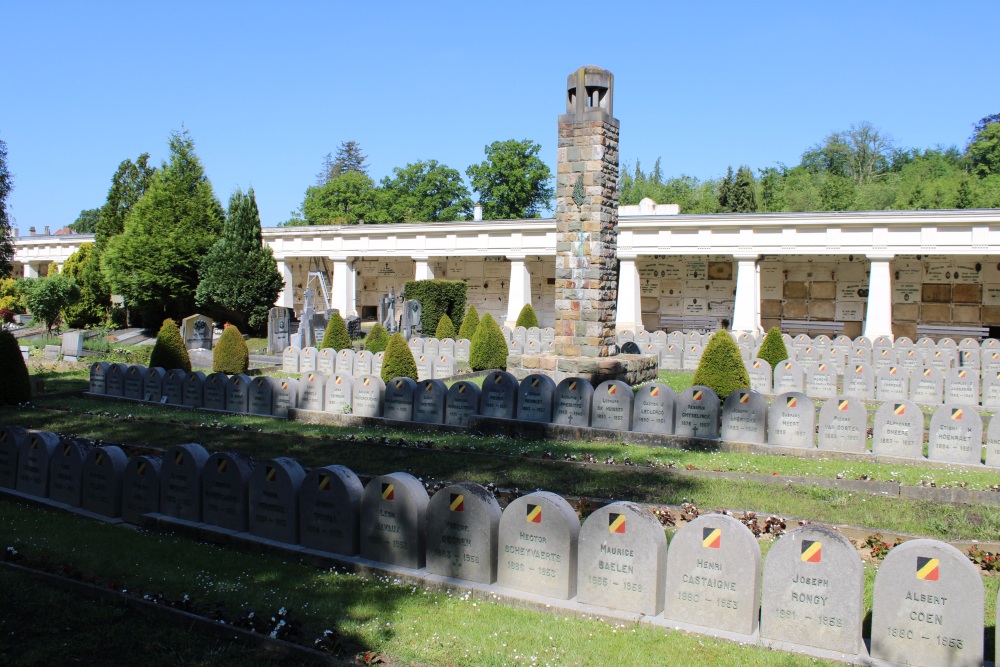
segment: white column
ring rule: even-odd
[[[735,255],[734,259],[737,263],[737,270],[736,291],[731,328],[734,333],[753,333],[758,330],[760,318],[759,277],[757,266],[757,255]]]
[[[616,312],[616,331],[628,330],[636,332],[644,331],[641,315],[641,282],[635,263],[636,255],[625,255],[620,253],[618,257],[620,262]]]
[[[883,335],[892,338],[892,298],[890,264],[894,254],[884,253],[867,255],[870,261],[869,282],[869,290],[863,334],[871,340]]]
[[[431,280],[435,278],[431,264],[429,262],[429,256],[414,256],[413,258],[415,262],[415,280]]]
[[[531,303],[531,277],[525,263],[525,256],[512,256],[508,256],[511,266],[511,273],[509,283],[508,303],[507,316],[504,324],[512,330],[516,325],[517,319],[524,305]]]
[[[284,282],[284,286],[282,290],[279,294],[274,305],[278,307],[294,308],[294,287],[291,267],[287,265],[284,260],[277,260],[277,269]]]
[[[337,309],[342,317],[346,319],[356,314],[356,273],[353,258],[331,256],[333,264],[331,295],[331,307]]]
[[[38,278],[38,269],[29,262],[25,262],[23,265],[23,278]]]
[[[59,263],[56,263],[57,272],[61,274],[63,271],[63,264]]]

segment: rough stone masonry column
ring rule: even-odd
[[[567,113],[558,118],[558,148],[555,216],[557,235],[555,302],[555,353],[561,356],[607,357],[615,354],[615,324],[617,293],[617,199],[619,123],[613,116],[613,74],[593,66],[585,66],[568,77]]]

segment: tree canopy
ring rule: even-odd
[[[88,234],[95,233],[100,215],[100,208],[93,209],[83,209],[74,222],[67,226],[77,233],[84,234]]]
[[[549,206],[555,192],[550,184],[552,176],[548,166],[537,156],[542,146],[527,139],[519,141],[513,140],[496,141],[485,147],[486,158],[482,163],[468,167],[466,174],[483,207],[483,217],[488,220],[538,217],[541,211]]]
[[[150,155],[144,152],[134,161],[127,159],[121,162],[112,178],[112,183],[95,225],[95,242],[99,253],[103,250],[109,239],[122,233],[124,229],[125,218],[149,187],[157,168],[148,164]]]
[[[381,186],[387,196],[389,220],[393,222],[404,222],[415,221],[428,222],[456,220],[471,217],[472,200],[459,172],[433,160],[409,163],[403,168],[394,168],[392,178],[387,177],[382,180]]]
[[[323,166],[317,176],[317,181],[316,185],[320,186],[351,171],[355,171],[367,175],[368,165],[364,162],[368,157],[362,154],[360,145],[355,140],[349,140],[341,143],[335,155],[328,153],[324,158]]]
[[[12,226],[7,207],[7,199],[13,188],[12,178],[9,169],[7,159],[8,154],[6,143],[0,139],[0,278],[10,276],[12,269],[12,259],[14,254],[13,235]]]

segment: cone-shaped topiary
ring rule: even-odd
[[[440,319],[435,334],[435,338],[442,340],[446,338],[455,339],[455,328],[453,322],[447,314],[444,314]]]
[[[176,322],[168,317],[163,323],[157,335],[156,341],[150,356],[149,367],[161,367],[166,370],[180,369],[190,373],[191,365],[190,359]]]
[[[235,325],[227,324],[213,350],[213,371],[231,374],[245,374],[249,367],[249,351],[243,336]]]
[[[693,384],[710,387],[722,401],[733,391],[750,387],[749,377],[737,344],[727,331],[719,330],[705,347],[693,380]]]
[[[766,335],[757,354],[757,357],[766,361],[771,365],[772,371],[782,361],[786,360],[789,356],[783,339],[779,329],[773,326]]]
[[[17,341],[13,334],[6,330],[0,330],[0,376],[4,379],[0,384],[0,404],[16,405],[30,401],[31,397],[30,377]]]
[[[472,340],[479,325],[480,321],[477,309],[473,306],[470,306],[460,327],[458,333],[458,338]]]
[[[418,379],[416,363],[411,350],[402,334],[397,332],[390,337],[383,361],[381,376],[382,380],[387,383],[392,379],[398,377],[409,377],[415,380]]]
[[[471,341],[470,356],[470,365],[473,371],[500,369],[506,371],[506,361],[508,354],[508,347],[503,333],[491,315],[487,312],[483,316]]]
[[[375,323],[372,327],[365,339],[364,349],[374,354],[386,350],[389,340],[389,334],[383,325],[379,323]]]
[[[536,327],[540,326],[536,314],[530,303],[524,305],[519,314],[516,321],[516,326],[522,326],[526,328]]]
[[[323,340],[320,345],[320,349],[324,349],[329,348],[338,351],[352,348],[352,344],[346,328],[346,324],[338,311],[332,311],[326,328],[324,334]]]

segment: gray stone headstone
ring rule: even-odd
[[[43,348],[43,359],[50,361],[58,361],[61,356],[61,347],[58,345],[45,345]]]
[[[300,393],[298,403],[299,409],[314,411],[324,411],[326,402],[326,391],[327,377],[320,372],[311,372],[302,375],[299,381],[299,387]]]
[[[160,486],[162,457],[153,455],[139,455],[129,459],[122,476],[122,519],[129,523],[140,524],[140,518],[145,514],[159,512],[160,504]]]
[[[94,446],[74,439],[65,438],[61,440],[50,459],[49,482],[49,498],[54,501],[74,507],[79,507],[82,499],[82,471],[84,460]]]
[[[804,392],[805,387],[804,378],[804,372],[802,366],[796,361],[788,359],[777,364],[774,368],[774,391],[777,395],[779,393],[796,392]]]
[[[659,614],[664,605],[667,545],[663,528],[652,512],[641,506],[626,502],[614,502],[591,513],[584,522],[579,534],[578,557],[577,602],[652,616]]]
[[[303,347],[299,352],[299,364],[298,373],[303,373],[318,370],[317,366],[319,355],[319,350],[314,347]]]
[[[904,350],[897,350],[897,364],[907,370],[911,375],[918,370],[923,368],[924,361],[923,354],[916,348],[911,348]]]
[[[424,354],[415,355],[415,360],[416,364],[418,381],[432,378],[433,374],[432,369],[434,358]]]
[[[944,376],[939,369],[929,366],[921,369],[918,375],[912,376],[910,384],[910,399],[919,404],[928,405],[940,405],[943,401]]]
[[[288,308],[282,307],[273,307],[269,310],[268,317],[268,354],[274,354],[285,349],[289,346],[291,326],[291,316]],[[298,372],[297,369],[293,371],[284,371],[287,372]]]
[[[593,386],[588,380],[575,377],[565,378],[557,385],[554,400],[552,421],[556,424],[581,426],[586,427],[590,425],[591,413],[594,390]]]
[[[375,376],[381,377],[381,374],[384,358],[385,351],[381,351],[374,354],[372,360],[372,367],[371,374]]]
[[[668,434],[673,434],[675,401],[676,397],[671,388],[664,384],[655,382],[641,386],[635,393],[633,399],[632,424],[632,430],[638,432]]]
[[[110,364],[106,371],[105,382],[105,391],[106,395],[120,397],[124,396],[124,376],[127,369],[127,364]]]
[[[897,362],[895,349],[883,347],[873,351],[872,358],[872,363],[873,369],[877,371],[888,366],[895,366]]]
[[[449,425],[467,427],[478,411],[480,392],[478,385],[467,381],[458,381],[449,388],[445,399],[445,423]]]
[[[867,453],[867,410],[863,401],[857,398],[848,396],[841,396],[827,401],[821,408],[819,414],[818,447],[822,450]]]
[[[849,346],[845,346],[833,345],[826,355],[826,361],[833,364],[837,368],[839,373],[842,374],[847,365],[851,349]]]
[[[81,356],[83,352],[83,348],[84,336],[82,331],[75,330],[63,333],[61,337],[61,355],[68,356],[76,358]]]
[[[944,391],[944,403],[957,403],[978,408],[980,401],[980,381],[978,371],[965,368],[952,368],[945,374]]]
[[[355,359],[355,352],[351,349],[344,349],[337,352],[334,370],[335,373],[341,373],[353,376],[354,363]]]
[[[353,385],[352,392],[352,414],[365,417],[381,417],[383,412],[383,406],[386,384],[376,375],[365,375],[357,378]]]
[[[491,371],[484,379],[481,390],[479,414],[483,416],[509,419],[513,419],[516,413],[517,406],[518,382],[512,374],[499,370]]]
[[[55,433],[40,431],[29,432],[27,443],[22,445],[19,454],[17,465],[16,491],[39,497],[47,497],[49,493],[49,477],[50,463],[56,454],[56,449],[61,441]]]
[[[768,415],[768,444],[781,446],[811,448],[815,447],[814,439],[815,435],[815,411],[813,401],[800,392],[790,392],[775,397],[769,408]]]
[[[426,568],[429,573],[467,581],[491,584],[496,581],[498,556],[497,549],[499,527],[502,511],[492,493],[480,485],[468,482],[446,486],[439,490],[431,497],[427,507],[426,526]]]
[[[751,389],[738,389],[730,393],[723,403],[721,421],[720,438],[725,441],[764,444],[767,440],[767,422],[768,404],[766,398],[760,393]]]
[[[213,346],[214,322],[210,317],[196,314],[183,319],[181,323],[181,334],[187,350],[198,349],[202,349],[211,350]]]
[[[17,485],[18,461],[22,448],[27,446],[30,438],[27,430],[21,427],[0,425],[0,487],[14,489]]]
[[[162,383],[161,394],[167,404],[176,405],[183,405],[184,393],[184,384],[187,377],[187,372],[181,369],[171,369],[167,371]]]
[[[683,346],[678,343],[669,343],[661,350],[660,361],[662,368],[672,370],[681,370],[683,367],[682,357],[683,353]]]
[[[963,553],[949,544],[930,539],[916,539],[896,546],[886,556],[875,577],[872,608],[871,657],[897,664],[928,666],[977,667],[983,664],[984,604],[984,585],[978,570]]]
[[[299,384],[297,379],[293,378],[282,378],[274,382],[272,397],[272,410],[271,414],[276,417],[287,417],[290,409],[294,409],[298,407]]]
[[[257,376],[251,381],[248,399],[248,410],[250,414],[265,415],[271,415],[273,407],[273,397],[275,381],[271,378],[266,376]]]
[[[455,353],[456,343],[454,339],[450,338],[444,338],[439,341],[439,345],[438,356],[449,355],[447,356],[455,357]]]
[[[438,339],[434,338],[425,338],[423,345],[423,355],[428,357],[433,360],[440,355],[440,343]]]
[[[205,376],[203,372],[199,371],[193,371],[188,373],[184,381],[183,388],[183,405],[192,408],[201,408],[203,405],[203,389]]]
[[[454,357],[449,354],[443,354],[439,353],[434,359],[432,367],[432,376],[436,379],[444,379],[449,378],[456,374],[457,362]]]
[[[226,406],[226,410],[233,413],[249,413],[249,401],[252,385],[252,381],[247,375],[237,374],[229,377],[227,383]]]
[[[400,421],[412,421],[414,397],[417,389],[417,384],[413,379],[406,377],[397,377],[386,383],[383,404],[383,418]]]
[[[303,547],[344,555],[353,556],[359,554],[359,518],[363,486],[354,472],[344,466],[332,465],[312,469],[305,477],[300,487],[299,506],[300,541]]]
[[[336,372],[337,356],[337,352],[331,348],[319,349],[316,365],[316,372],[320,373],[327,377],[331,376]]]
[[[686,389],[679,394],[675,401],[675,415],[674,434],[680,436],[715,439],[719,437],[719,421],[720,402],[716,393],[708,387],[695,385]]]
[[[843,394],[854,396],[863,400],[870,400],[874,399],[874,373],[871,366],[863,363],[859,363],[851,362],[845,370],[843,384]]]
[[[440,380],[429,379],[418,382],[413,401],[413,416],[412,421],[416,423],[437,424],[443,424],[445,420],[446,399],[448,391],[447,386]]]
[[[370,351],[362,350],[355,354],[353,369],[353,377],[359,377],[372,374],[372,365],[374,356]]]
[[[160,493],[159,512],[168,516],[192,522],[200,522],[202,517],[202,473],[210,454],[199,444],[189,443],[174,446],[168,449],[163,458],[160,469]]]
[[[957,365],[957,354],[955,349],[936,349],[930,352],[925,360],[926,364],[938,369],[943,374],[953,367]]]
[[[983,407],[992,411],[1000,410],[1000,370],[983,370],[982,375],[982,394],[981,401]]]
[[[987,466],[994,467],[1000,467],[1000,419],[997,419],[995,414],[990,418],[986,433],[985,462]],[[1,479],[0,481],[0,486],[4,485]],[[2,432],[0,432],[0,438],[2,438]]]
[[[517,342],[520,346],[524,346],[527,340],[527,331],[526,327],[520,326],[516,326],[512,331],[512,341]]]
[[[576,513],[565,499],[551,492],[537,491],[513,500],[503,512],[499,532],[497,584],[504,587],[559,599],[570,599],[576,595],[578,547],[580,523]]]
[[[770,548],[763,569],[760,633],[764,641],[784,642],[817,648],[853,656],[863,652],[862,625],[864,618],[864,567],[856,548],[843,535],[827,527],[806,525],[784,535]]]
[[[870,348],[854,346],[851,350],[845,363],[850,366],[855,366],[861,364],[868,366],[872,366],[872,351]]]
[[[306,475],[301,465],[293,459],[286,457],[279,457],[255,466],[251,475],[249,487],[249,533],[255,536],[289,544],[299,544],[299,502],[300,488]]]
[[[202,521],[210,525],[239,532],[246,532],[248,528],[248,491],[250,479],[255,467],[254,462],[250,457],[238,452],[218,452],[211,455],[205,464],[202,475]]]
[[[202,407],[206,409],[225,411],[229,380],[227,374],[220,372],[214,372],[206,376],[202,384]]]
[[[152,367],[147,369],[147,373],[144,384],[144,398],[146,401],[159,403],[164,395],[163,390],[167,373],[165,369],[157,367]]]
[[[981,366],[980,359],[980,351],[977,349],[960,349],[958,353],[958,362],[959,366],[979,371]]]
[[[974,465],[982,462],[982,420],[975,408],[959,403],[946,403],[934,412],[928,430],[928,459],[933,460]]]
[[[687,343],[683,346],[682,361],[682,369],[685,371],[696,371],[699,365],[704,349],[701,345]]]
[[[634,396],[631,387],[621,380],[608,380],[600,384],[594,391],[591,418],[591,427],[621,431],[630,431],[632,426],[633,400]]]
[[[906,369],[898,365],[885,365],[877,370],[876,379],[876,400],[883,401],[890,401],[903,400],[909,398],[909,374]]]
[[[757,628],[760,596],[761,554],[754,535],[736,518],[720,514],[700,516],[678,530],[670,541],[667,556],[665,619],[745,635],[752,635]]]
[[[455,356],[457,361],[464,362],[468,362],[471,348],[471,342],[467,339],[457,339],[455,347]]]
[[[991,348],[984,348],[981,353],[981,370],[984,374],[989,371],[1000,372],[1000,348],[993,347]]]
[[[290,374],[299,373],[300,371],[299,365],[300,355],[299,348],[289,346],[284,348],[282,355],[282,372]]]
[[[114,518],[122,516],[122,491],[123,477],[129,458],[121,448],[116,446],[104,446],[92,449],[87,455],[83,462],[81,478],[81,509],[101,515]]]
[[[353,407],[354,393],[354,378],[347,374],[335,374],[326,381],[325,390],[325,400],[323,409],[327,412],[339,414],[356,414]]]
[[[539,374],[530,374],[520,384],[518,393],[516,419],[523,421],[547,423],[552,423],[556,384],[549,376]]]
[[[800,349],[796,355],[796,360],[803,368],[807,368],[812,365],[819,363],[822,357],[822,354],[820,348],[814,345],[810,345]]]
[[[872,452],[877,456],[893,456],[917,459],[923,459],[924,416],[917,404],[908,400],[902,401],[889,401],[882,404],[875,413],[872,442]]]
[[[371,560],[416,569],[424,567],[426,546],[426,511],[429,500],[427,492],[421,482],[408,473],[397,472],[373,478],[365,487],[361,502],[360,519],[361,540],[360,544],[362,556]]]
[[[420,336],[416,336],[408,339],[407,343],[411,351],[415,358],[423,354],[423,340]]]
[[[96,362],[90,365],[89,382],[89,392],[95,394],[100,394],[102,395],[106,393],[106,379],[107,371],[110,366],[109,362]]]
[[[809,396],[815,398],[834,398],[838,392],[838,374],[836,368],[830,363],[820,361],[808,367],[806,371],[805,382],[805,393]]]
[[[123,380],[123,394],[124,398],[135,400],[145,400],[145,381],[149,371],[146,367],[138,365],[130,365],[126,371]]]
[[[773,375],[771,365],[766,360],[755,358],[747,365],[747,369],[752,389],[762,394],[769,395],[773,393],[773,386],[772,381]]]

